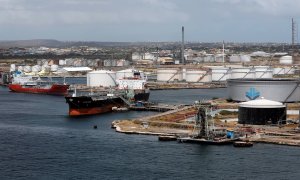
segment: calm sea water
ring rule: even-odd
[[[251,148],[240,149],[230,146],[206,146],[194,144],[183,144],[175,142],[159,142],[155,136],[129,135],[117,133],[110,128],[112,120],[121,119],[126,119],[153,114],[153,112],[130,112],[114,113],[76,118],[71,118],[67,116],[68,107],[63,97],[43,95],[16,93],[9,92],[7,88],[0,86],[0,179],[300,179],[300,148],[296,147],[256,144]],[[179,90],[151,91],[151,101],[185,104],[192,103],[196,100],[207,99],[214,97],[222,97],[226,95],[226,89],[202,90],[194,89],[190,90]],[[93,129],[94,125],[98,125],[98,129]]]

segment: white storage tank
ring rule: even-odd
[[[48,65],[43,65],[42,67],[42,71],[45,72],[50,72],[51,67]]]
[[[210,71],[202,70],[187,69],[186,72],[186,82],[211,82],[212,80],[212,75]]]
[[[134,61],[141,60],[142,59],[142,55],[140,53],[136,52],[135,52],[133,53],[132,54],[132,60]]]
[[[16,69],[16,65],[15,64],[11,64],[10,67],[10,72],[17,70]]]
[[[217,54],[217,55],[215,55],[215,62],[223,62],[223,54]],[[225,61],[225,57],[224,57],[224,61]],[[224,55],[224,56],[226,56]]]
[[[50,66],[52,67],[50,68],[51,72],[56,72],[58,69],[58,65],[54,64]]]
[[[231,73],[231,69],[228,67],[212,67],[212,81],[214,82],[225,81],[230,78]]]
[[[88,59],[87,61],[86,59],[86,66],[92,67],[97,66],[97,61],[92,59]]]
[[[32,66],[32,72],[40,72],[42,68],[40,65],[36,65]]]
[[[73,59],[66,59],[65,61],[65,65],[68,66],[73,66],[75,60]]]
[[[214,55],[210,54],[207,54],[204,58],[204,62],[214,62],[215,60],[215,59]]]
[[[248,78],[255,78],[255,69],[251,67],[247,68],[232,68],[231,71],[230,79]]]
[[[279,59],[279,63],[282,64],[293,64],[293,60],[292,56],[283,56]]]
[[[162,81],[164,82],[177,80],[178,81],[182,81],[183,77],[182,79],[182,71],[179,69],[158,69],[157,72],[157,81]]]
[[[124,63],[124,66],[129,66],[130,65],[130,61],[126,60],[122,63]]]
[[[64,60],[59,60],[59,65],[62,66],[66,64],[66,61]]]
[[[116,67],[117,65],[117,60],[113,59],[112,61],[111,59],[111,66]]]
[[[249,55],[240,55],[240,58],[241,62],[251,62],[251,56]]]
[[[112,60],[104,60],[104,65],[105,67],[109,67],[112,66]]]
[[[84,67],[88,66],[88,61],[85,59],[84,59],[80,62],[83,63],[80,65]]]
[[[73,66],[78,67],[84,66],[83,65],[82,60],[76,60],[73,62]]]
[[[124,64],[125,60],[124,59],[120,59],[118,60],[117,61],[117,66],[120,67],[124,66],[125,62]]]
[[[48,60],[46,59],[42,59],[41,61],[41,65],[48,65]]]
[[[241,59],[239,55],[232,55],[231,57],[230,55],[229,62],[235,63],[240,62],[241,62]]]
[[[87,86],[97,87],[99,86],[108,87],[112,87],[116,86],[116,72],[112,71],[100,70],[98,71],[94,71],[87,73]]]
[[[27,65],[26,67],[25,65],[23,71],[27,73],[31,72],[32,71],[32,67]]]
[[[268,66],[256,66],[254,67],[255,69],[255,78],[273,78],[273,68],[272,68]]]
[[[285,74],[285,68],[281,67],[277,67],[273,68],[273,74],[276,75],[280,75]]]
[[[284,70],[285,74],[295,74],[295,69],[297,69],[293,66],[289,67],[285,67]]]

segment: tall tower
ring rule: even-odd
[[[297,33],[296,28],[296,23],[292,17],[292,46],[294,49],[297,34],[295,33]]]
[[[184,26],[182,26],[182,36],[181,49],[181,63],[184,64],[185,64],[184,55]]]

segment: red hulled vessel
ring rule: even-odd
[[[68,91],[69,85],[64,84],[60,84],[56,82],[52,81],[46,81],[39,79],[41,78],[35,79],[34,79],[30,76],[24,76],[22,77],[18,77],[13,79],[12,83],[8,85],[9,89],[14,92],[29,93],[45,94],[54,95],[66,95]]]

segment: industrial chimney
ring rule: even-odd
[[[182,26],[182,36],[181,49],[181,63],[184,64],[185,64],[184,55],[184,26]]]

